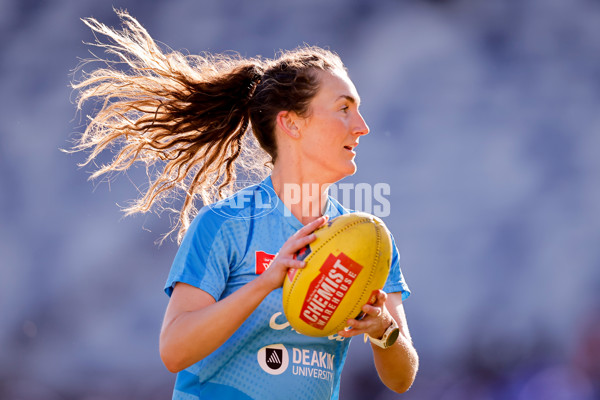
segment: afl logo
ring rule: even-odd
[[[233,219],[247,220],[260,218],[270,213],[275,209],[278,202],[278,197],[274,190],[268,185],[261,183],[255,184],[249,181],[236,181],[234,190],[240,190],[231,196],[206,206],[211,210],[222,217]],[[241,213],[239,212],[245,209],[247,212]],[[245,189],[243,185],[249,185]]]
[[[272,375],[279,375],[286,371],[289,364],[289,355],[287,350],[283,344],[274,344],[263,347],[259,350],[257,355],[258,363],[264,371]]]

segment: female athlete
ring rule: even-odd
[[[375,366],[383,383],[395,392],[405,392],[416,377],[418,358],[409,334],[402,303],[409,293],[401,273],[396,245],[389,278],[373,305],[363,305],[364,319],[347,321],[350,328],[328,337],[308,337],[293,331],[282,312],[282,282],[289,268],[303,268],[305,262],[294,259],[294,253],[315,239],[313,231],[334,217],[349,212],[327,194],[331,184],[356,172],[354,159],[360,138],[370,131],[359,111],[360,97],[339,57],[328,50],[307,46],[283,53],[271,60],[205,54],[198,56],[162,51],[135,18],[118,11],[125,28],[119,32],[90,18],[84,21],[94,31],[109,38],[110,43],[96,43],[129,67],[127,72],[120,71],[109,60],[97,59],[107,63],[72,85],[79,91],[78,107],[91,98],[100,99],[102,105],[76,143],[75,150],[91,150],[87,163],[108,147],[117,149],[114,159],[91,176],[125,170],[139,162],[146,164],[149,180],[146,192],[126,212],[131,213],[173,208],[174,195],[181,194],[183,199],[174,228],[181,243],[164,289],[170,297],[160,336],[160,355],[168,370],[177,373],[173,399],[338,399],[341,373],[351,337],[366,334],[370,337]],[[266,169],[262,181],[227,196],[241,173],[246,177]],[[201,199],[204,206],[198,213],[194,203]],[[316,195],[303,189],[318,187]]]

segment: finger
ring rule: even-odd
[[[337,334],[343,337],[348,338],[361,334],[360,333],[359,331],[355,329],[350,329],[352,328],[348,327],[343,330],[339,331]]]
[[[343,337],[348,338],[362,334],[367,333],[352,329],[350,330],[344,330],[340,331],[337,333],[338,335]]]
[[[362,307],[362,311],[366,314],[373,317],[378,317],[382,315],[383,314],[383,310],[382,306],[378,306],[366,304]]]
[[[316,240],[316,234],[312,233],[306,236],[303,236],[297,239],[292,243],[294,243],[294,247],[296,247],[296,251],[311,243],[315,240]]]
[[[322,216],[320,217],[301,228],[299,231],[300,234],[303,235],[311,233],[315,230],[321,226],[327,221],[328,217],[326,216]]]
[[[285,249],[282,247],[283,251],[288,253],[292,255],[294,254],[304,247],[313,242],[316,238],[316,234],[310,234],[310,235],[292,239],[285,245]]]
[[[302,261],[294,260],[294,262],[290,262],[287,266],[289,270],[294,270],[301,269],[305,268],[306,265],[307,264]]]
[[[289,269],[301,269],[305,267],[306,266],[306,262],[301,260],[298,260],[290,258],[284,258],[279,261],[281,265]]]
[[[325,215],[320,217],[301,228],[294,234],[299,235],[304,235],[310,233],[311,233],[319,227],[326,223],[329,218],[329,217]]]
[[[363,323],[359,321],[353,319],[348,321],[348,327],[337,333],[344,337],[351,337],[362,334],[367,333],[369,324]]]
[[[376,299],[374,303],[372,303],[372,306],[378,307],[382,307],[385,303],[387,300],[387,293],[382,290],[377,290],[376,297]]]
[[[328,215],[324,215],[322,216],[323,220],[323,222],[318,226],[321,226],[325,224],[329,221],[330,217]]]
[[[362,319],[362,320],[351,319],[347,321],[347,326],[353,330],[364,332],[365,332],[374,325],[372,318],[371,320]]]

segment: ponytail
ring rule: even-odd
[[[115,43],[107,44],[96,41],[95,45],[116,56],[131,68],[128,73],[119,71],[108,61],[107,66],[85,75],[82,81],[73,83],[72,87],[79,92],[77,107],[80,111],[83,103],[94,98],[103,100],[102,108],[89,122],[87,128],[74,146],[73,151],[92,150],[83,166],[90,163],[104,150],[117,145],[121,148],[109,164],[102,166],[91,175],[90,180],[113,171],[125,171],[138,161],[145,164],[149,179],[148,188],[142,196],[124,210],[127,215],[139,212],[149,212],[154,204],[161,210],[166,209],[162,205],[173,190],[183,192],[185,197],[178,221],[166,235],[178,230],[178,242],[182,238],[197,210],[194,205],[195,196],[200,196],[205,205],[230,193],[236,180],[236,162],[243,150],[254,154],[244,158],[255,162],[243,167],[265,176],[264,155],[252,141],[252,137],[243,138],[249,124],[249,101],[263,73],[261,60],[245,60],[232,56],[185,56],[178,52],[163,53],[142,26],[124,11],[116,11],[126,27],[119,32],[90,18],[83,20],[92,30],[109,38]]]

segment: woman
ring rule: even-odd
[[[137,21],[124,12],[118,12],[126,27],[118,32],[90,18],[84,22],[94,30],[113,40],[112,45],[97,43],[129,65],[131,71],[125,74],[110,67],[96,70],[73,87],[81,91],[79,105],[94,96],[104,101],[102,109],[94,116],[74,149],[92,149],[88,163],[107,147],[120,146],[116,158],[93,175],[125,170],[139,160],[148,165],[149,188],[127,213],[144,212],[169,202],[174,192],[183,192],[185,197],[176,227],[181,244],[164,289],[170,297],[160,337],[160,354],[168,370],[178,372],[173,399],[337,399],[342,368],[351,336],[367,334],[371,339],[376,371],[385,385],[397,392],[407,391],[414,379],[419,361],[408,331],[402,303],[409,293],[400,271],[396,246],[389,279],[374,304],[362,307],[365,315],[361,320],[348,320],[348,329],[326,338],[312,338],[297,333],[290,327],[282,313],[282,282],[289,268],[303,268],[305,262],[295,259],[294,253],[315,239],[313,231],[334,217],[349,212],[327,194],[330,184],[356,172],[354,158],[359,139],[369,131],[359,111],[360,99],[338,55],[317,47],[305,47],[283,53],[275,60],[247,59],[223,55],[185,56],[176,52],[164,54]],[[223,197],[236,181],[236,171],[258,171],[264,166],[259,154],[267,154],[271,173],[260,183],[246,188],[221,201],[210,204],[214,195]],[[380,340],[399,326],[400,334],[396,342],[384,344]],[[206,205],[195,217],[194,201],[199,195]],[[319,187],[317,195],[303,191],[295,188]],[[262,150],[253,148],[249,126]]]

